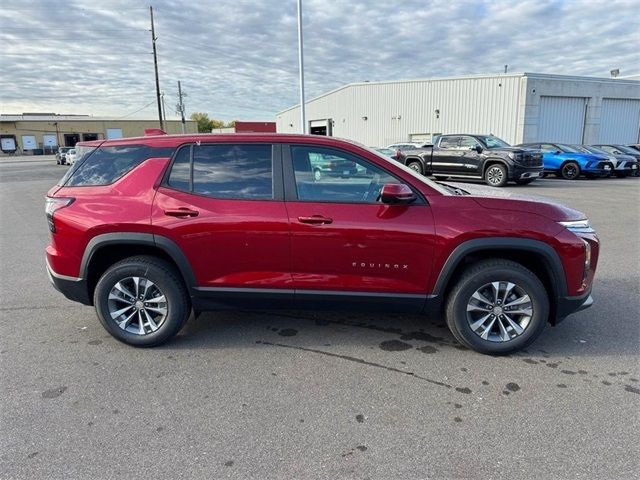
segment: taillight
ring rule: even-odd
[[[45,211],[49,228],[51,232],[55,232],[54,215],[55,212],[72,204],[75,198],[46,197],[45,206]]]

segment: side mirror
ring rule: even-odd
[[[483,152],[483,147],[479,145],[474,146],[476,147],[472,147],[472,150],[474,150],[479,154]]]
[[[559,150],[557,150],[553,153],[556,155],[560,155],[562,152]]]
[[[408,204],[414,202],[417,198],[411,189],[411,188],[404,184],[390,184],[392,183],[384,185],[381,191],[380,196],[382,203],[387,204]]]

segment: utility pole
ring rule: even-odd
[[[298,0],[297,3],[298,29],[298,43],[299,65],[299,78],[301,122],[302,133],[307,133],[305,106],[304,79],[303,50],[303,41],[302,18],[302,0]]]
[[[185,110],[183,101],[183,97],[187,95],[186,94],[185,92],[184,95],[181,89],[181,83],[182,82],[178,81],[178,94],[179,102],[177,106],[177,109],[181,116],[182,130],[182,134],[186,133],[185,124]]]
[[[166,107],[164,97],[164,92],[161,92],[162,108],[162,117],[164,122],[166,123]]]
[[[160,127],[161,130],[164,130],[164,123],[162,115],[162,110],[160,89],[159,82],[158,68],[157,57],[156,40],[153,15],[153,9],[150,5],[151,32],[152,38],[153,53],[155,76],[156,92],[158,112]]]

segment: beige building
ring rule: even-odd
[[[143,136],[145,129],[159,128],[159,123],[157,119],[142,120],[138,119],[118,119],[77,115],[37,114],[24,114],[20,115],[0,115],[0,152],[5,154],[18,153],[54,153],[59,146],[74,146],[77,142],[95,140]],[[182,133],[182,123],[178,120],[166,120],[164,130],[169,134],[175,134]],[[197,122],[187,119],[185,126],[185,133],[197,133]]]

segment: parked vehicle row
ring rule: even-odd
[[[523,185],[550,174],[569,180],[573,180],[583,175],[588,178],[605,178],[611,176],[623,177],[640,175],[640,151],[633,148],[619,145],[568,145],[559,143],[545,142],[526,143],[513,146],[492,135],[455,134],[435,137],[433,144],[418,148],[414,145],[404,150],[400,149],[394,158],[415,171],[424,175],[432,175],[438,179],[455,178],[483,179],[488,185],[496,187],[504,186],[510,181]]]
[[[482,179],[490,186],[501,187],[512,181],[518,184],[528,184],[540,177],[543,172],[543,163],[541,153],[533,149],[520,147],[513,147],[497,137],[490,135],[476,135],[463,134],[459,135],[441,135],[435,139],[434,144],[418,149],[401,152],[397,157],[399,161],[418,173],[425,175],[432,175],[438,178],[459,177],[463,178]]]
[[[67,162],[66,158],[67,154],[73,147],[59,147],[57,152],[55,156],[56,162],[59,165],[63,165],[67,164]]]
[[[81,157],[47,194],[45,212],[51,235],[45,258],[50,281],[68,298],[95,307],[100,322],[116,339],[134,346],[153,346],[167,341],[181,329],[191,314],[207,310],[255,308],[366,309],[377,311],[426,312],[444,317],[452,333],[464,345],[483,353],[504,354],[525,348],[541,334],[547,323],[555,324],[568,315],[592,305],[591,292],[600,243],[584,214],[553,202],[497,195],[491,188],[478,195],[437,183],[369,148],[330,137],[307,135],[154,135],[145,137],[80,143]],[[538,153],[503,146],[494,138],[473,137],[481,147],[483,167],[506,166],[500,179],[542,170]],[[429,168],[440,163],[436,147],[420,157]],[[315,168],[328,164],[318,179]],[[487,157],[499,162],[486,165]]]

